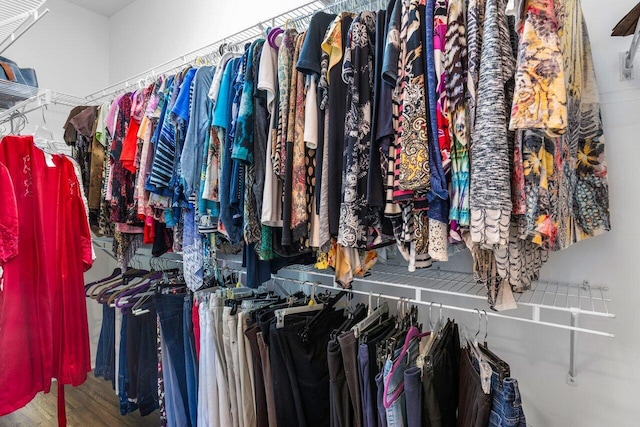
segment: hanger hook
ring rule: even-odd
[[[480,310],[476,308],[477,309],[473,309],[477,312],[479,318],[478,329],[475,335],[476,341],[481,329],[482,315]]]

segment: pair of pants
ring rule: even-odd
[[[353,408],[353,421],[352,425],[355,427],[361,427],[363,422],[361,407],[361,398],[358,375],[358,341],[353,331],[349,331],[342,334],[338,337],[342,354],[343,363],[350,400]]]
[[[361,373],[360,378],[362,391],[361,395],[363,419],[363,425],[366,427],[378,427],[379,423],[377,396],[378,391],[376,379],[379,372],[376,360],[377,354],[376,349],[378,344],[386,339],[389,334],[395,327],[395,323],[391,322],[384,328],[374,335],[367,335],[367,339],[366,343],[360,344],[358,357],[359,369]],[[380,399],[380,407],[384,409]]]
[[[218,345],[215,311],[214,306],[216,302],[210,294],[209,298],[204,301],[200,302],[199,311],[201,331],[200,336],[199,383],[198,394],[197,425],[203,427],[227,426],[232,424],[230,405],[226,373],[226,369],[221,362]]]
[[[405,393],[406,401],[406,427],[422,427],[422,377],[420,368],[414,366],[406,370],[404,374]]]
[[[115,332],[115,309],[107,304],[102,304],[102,323],[98,345],[97,349],[94,373],[95,377],[102,377],[106,380],[112,381],[115,390]]]
[[[253,376],[255,395],[254,394],[255,401],[256,427],[269,427],[267,403],[265,384],[265,377],[263,367],[263,363],[260,348],[258,341],[258,336],[260,329],[258,323],[253,323],[245,330],[244,335],[247,337],[252,355],[252,359],[254,375]]]
[[[517,380],[513,378],[505,378],[501,383],[498,374],[494,372],[491,379],[492,404],[489,420],[489,427],[526,427],[526,419],[522,407],[521,398],[518,385]]]
[[[239,365],[237,366],[240,383],[239,404],[240,402],[242,426],[256,426],[255,398],[254,373],[253,359],[249,342],[244,333],[248,326],[249,317],[247,313],[240,311],[237,315],[237,332],[238,354]]]
[[[269,347],[276,407],[277,425],[318,426],[330,425],[329,378],[327,356],[327,348],[330,332],[344,322],[343,309],[322,314],[315,325],[306,334],[302,334],[308,321],[319,313],[315,312],[287,316],[284,327],[277,330],[275,322],[271,324]]]
[[[191,424],[196,427],[197,418],[198,371],[195,342],[194,343],[193,320],[192,314],[193,304],[192,296],[186,294],[183,301],[183,337],[185,353],[185,366],[187,385],[187,397],[189,409],[189,414],[191,418]]]
[[[258,332],[257,337],[258,344],[260,351],[260,356],[262,363],[264,379],[265,394],[267,411],[268,425],[271,426],[277,426],[277,420],[275,400],[271,368],[269,347],[264,338],[263,332]]]
[[[136,401],[142,416],[148,415],[159,408],[157,380],[158,376],[157,329],[157,320],[155,309],[150,306],[145,308],[150,312],[139,315],[128,313],[124,315],[127,319],[127,341],[126,346],[128,370],[130,378],[127,394],[129,399]]]
[[[130,375],[127,360],[128,350],[127,352],[128,337],[128,316],[123,315],[121,321],[119,354],[118,379],[118,389],[119,407],[121,415],[126,415],[138,409],[137,404],[133,401],[128,399],[128,392],[130,379]]]
[[[349,395],[347,381],[341,349],[338,340],[332,340],[328,342],[327,351],[327,356],[330,388],[329,389],[331,427],[349,427],[353,425],[354,412]]]
[[[166,349],[168,366],[165,363],[163,351],[163,374],[165,378],[165,400],[175,402],[173,409],[167,404],[167,415],[169,418],[169,412],[174,409],[180,414],[184,413],[187,419],[175,419],[179,424],[188,427],[193,426],[190,410],[188,385],[193,379],[188,382],[187,377],[191,374],[187,369],[184,320],[184,295],[158,294],[154,296],[154,302],[161,326],[163,341],[163,350]],[[169,388],[166,378],[170,374],[176,381]]]
[[[163,387],[165,391],[164,398],[165,412],[167,423],[167,427],[179,427],[185,424],[185,420],[188,419],[185,406],[180,393],[175,391],[179,389],[179,382],[171,358],[167,342],[161,328],[161,353],[162,369]]]
[[[236,316],[231,314],[231,307],[224,307],[222,314],[222,328],[227,378],[228,384],[232,426],[236,427],[240,426],[240,414],[241,402],[238,397],[239,393],[239,374],[236,370],[237,362],[237,320]]]
[[[483,427],[488,426],[492,403],[491,394],[484,394],[480,375],[474,366],[470,352],[467,350],[462,352],[460,362],[460,377],[458,413],[458,427]]]
[[[433,344],[430,352],[431,368],[425,368],[423,375],[423,408],[422,413],[424,426],[431,427],[440,427],[455,426],[457,418],[460,354],[458,325],[450,321],[444,328],[440,335]]]
[[[393,359],[387,359],[383,371],[383,376],[385,387],[383,398],[383,403],[386,409],[387,424],[389,427],[406,426],[406,416],[407,412],[406,403],[406,393],[404,389],[404,375],[406,370],[411,366],[415,366],[415,362],[419,353],[419,339],[412,339],[404,352],[399,350]]]

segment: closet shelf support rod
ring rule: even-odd
[[[51,11],[47,8],[39,12],[39,8],[28,12],[28,16],[29,15],[23,23],[19,25],[17,29],[7,36],[0,44],[0,53],[2,53],[7,49],[24,34],[43,17]]]
[[[567,375],[567,384],[571,386],[578,387],[578,381],[576,369],[577,335],[575,330],[570,330],[570,350],[569,371]],[[571,319],[571,326],[577,328],[579,314],[576,310],[570,313]]]
[[[621,80],[625,81],[634,79],[634,67],[633,63],[639,47],[640,43],[640,21],[636,25],[636,26],[629,51],[621,54]]]

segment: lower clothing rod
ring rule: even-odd
[[[278,276],[273,276],[273,279],[277,279],[284,280],[283,284],[289,281],[302,285],[308,285],[331,290],[343,290],[355,294],[369,296],[370,294],[378,297],[396,301],[404,300],[408,303],[421,305],[456,311],[475,314],[477,314],[479,310],[424,301],[417,301],[407,298],[382,294],[376,294],[368,292],[351,289],[345,289],[329,285],[325,285],[317,282],[303,281],[291,278],[286,278]],[[611,333],[571,326],[542,321],[536,321],[531,319],[504,315],[499,313],[494,312],[480,311],[480,313],[490,317],[512,320],[533,324],[540,325],[572,331],[585,333],[600,336],[611,338],[616,336]]]

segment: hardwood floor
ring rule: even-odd
[[[145,427],[156,427],[160,425],[158,410],[147,416],[141,417],[138,411],[123,417],[119,412],[118,399],[110,383],[100,378],[96,378],[89,372],[87,381],[78,387],[65,386],[67,422],[68,427],[102,426]],[[0,418],[0,427],[57,427],[57,384],[53,383],[51,393],[47,394],[40,393],[28,405],[10,414]]]

